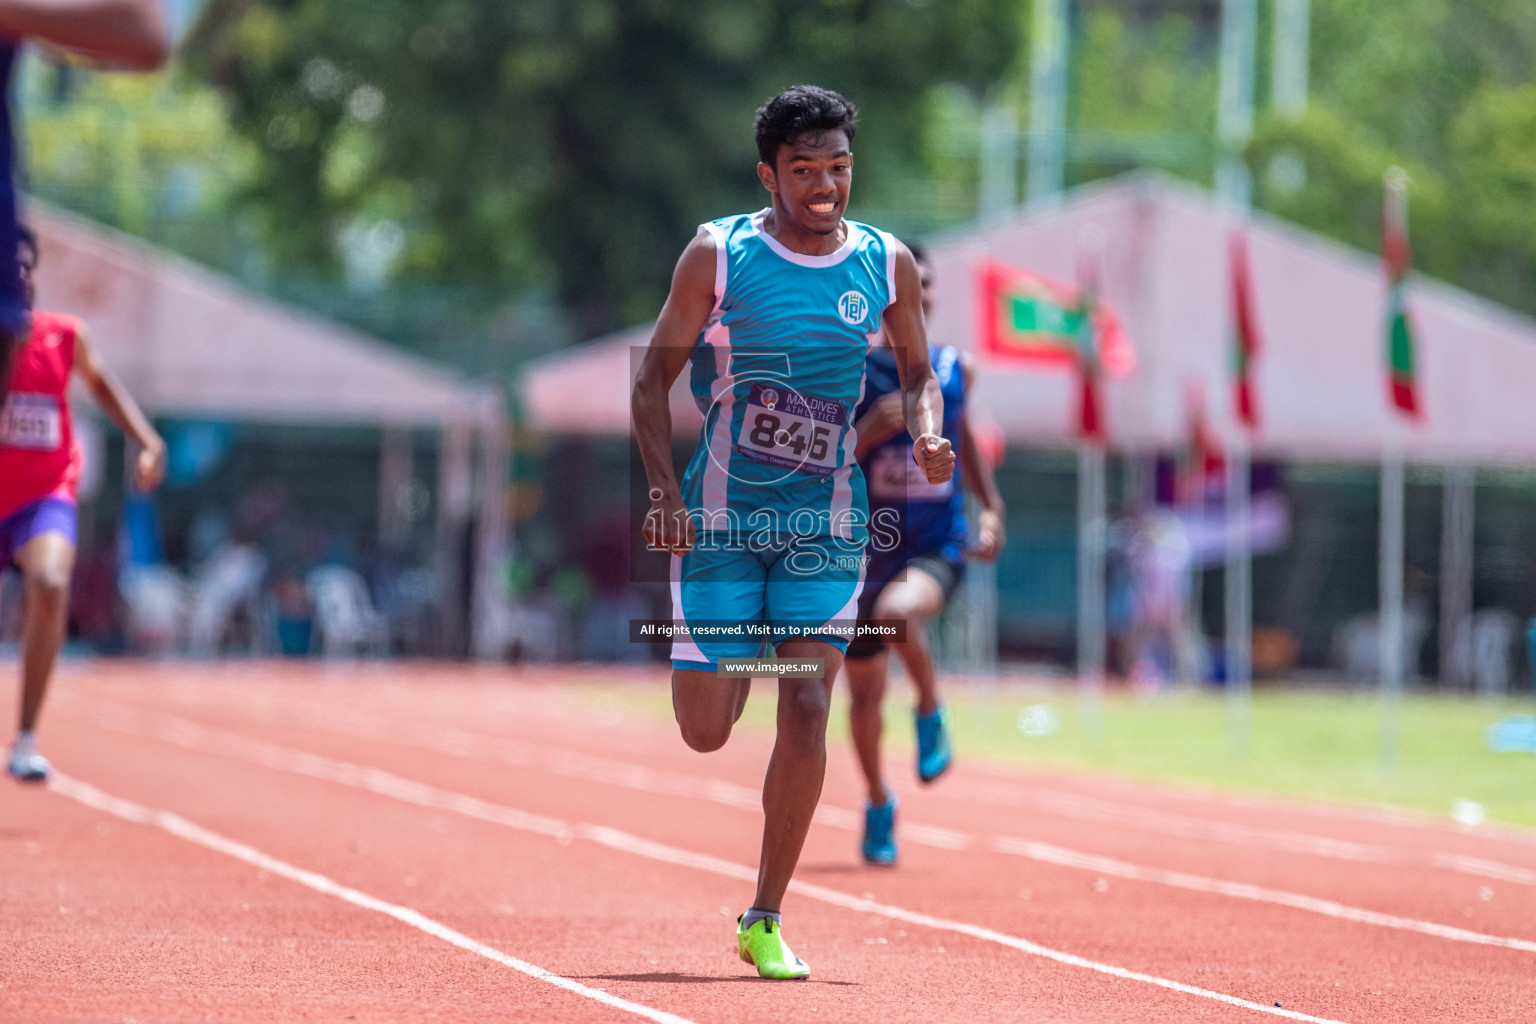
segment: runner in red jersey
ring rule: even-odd
[[[48,763],[36,750],[34,729],[51,673],[65,636],[69,586],[75,560],[77,533],[76,499],[82,456],[74,434],[66,393],[72,373],[78,376],[107,415],[140,446],[134,481],[144,491],[155,487],[163,476],[166,446],[132,398],[98,361],[77,318],[34,310],[26,342],[14,354],[9,391],[0,410],[0,570],[13,565],[21,572],[25,587],[22,672],[23,690],[18,736],[8,759],[7,772],[22,781],[45,782],[50,771]],[[36,238],[23,228],[19,258],[29,307],[33,300],[32,272],[37,262]]]

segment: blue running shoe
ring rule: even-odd
[[[947,724],[947,709],[941,704],[933,713],[927,715],[917,714],[915,718],[917,741],[917,771],[920,781],[925,784],[931,783],[941,776],[950,766],[952,758],[951,746]]]
[[[898,853],[894,835],[895,814],[898,802],[893,792],[887,786],[885,803],[878,806],[865,802],[865,822],[862,849],[863,860],[871,866],[892,866],[896,861]]]

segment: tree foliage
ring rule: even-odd
[[[227,93],[235,130],[260,148],[249,196],[263,213],[276,259],[331,272],[340,270],[338,239],[346,227],[389,222],[404,227],[403,271],[413,276],[508,286],[546,279],[579,311],[587,333],[653,315],[679,248],[701,220],[761,204],[750,125],[754,109],[770,94],[803,80],[845,91],[863,110],[856,203],[874,204],[916,164],[926,123],[925,98],[936,81],[957,81],[979,91],[1004,73],[1020,47],[1021,4],[1003,0],[433,0],[214,0],[194,34],[188,54],[197,70]]]
[[[1412,246],[1419,269],[1536,315],[1536,85],[1536,5],[1526,0],[1404,0],[1387,6],[1368,0],[1313,0],[1312,89],[1307,115],[1296,121],[1270,116],[1263,121],[1249,154],[1264,208],[1366,249],[1379,245],[1384,170],[1396,164],[1410,171]],[[1305,176],[1270,173],[1281,155],[1299,159]]]

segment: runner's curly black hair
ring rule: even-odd
[[[798,85],[785,90],[757,109],[754,124],[758,151],[761,161],[773,167],[780,146],[791,143],[803,134],[843,130],[851,145],[857,125],[857,111],[853,103],[837,92],[810,85]]]

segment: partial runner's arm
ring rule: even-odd
[[[963,442],[960,456],[964,483],[981,504],[982,508],[978,516],[974,544],[970,553],[977,559],[984,562],[995,561],[1005,542],[1005,505],[997,488],[993,468],[981,452],[967,416],[962,416],[961,426]],[[960,356],[966,394],[971,394],[974,375],[974,359],[967,353]]]
[[[694,528],[683,503],[672,460],[672,431],[669,398],[671,387],[686,365],[700,334],[714,309],[715,297],[716,247],[710,235],[700,232],[684,251],[676,265],[669,295],[659,317],[632,390],[632,415],[637,442],[645,468],[652,505],[644,526],[644,536],[650,548],[684,554],[693,544]]]
[[[158,0],[0,0],[0,36],[35,38],[107,64],[134,70],[151,70],[166,62],[169,50],[165,19]]]
[[[932,369],[921,302],[921,279],[915,259],[905,245],[898,242],[896,254],[896,300],[885,311],[885,329],[896,355],[903,399],[904,419],[909,433],[914,439],[914,459],[923,470],[930,483],[943,483],[951,479],[955,456],[949,441],[942,436],[943,402],[939,381]]]
[[[883,444],[898,433],[905,430],[903,396],[899,391],[884,395],[874,401],[856,423],[855,428],[857,436],[855,454],[856,459],[862,460],[868,453]]]
[[[98,359],[82,325],[76,336],[74,369],[99,405],[120,429],[141,446],[135,470],[135,484],[142,491],[152,490],[160,483],[165,471],[166,446],[162,438],[149,422],[137,403],[122,385]]]

